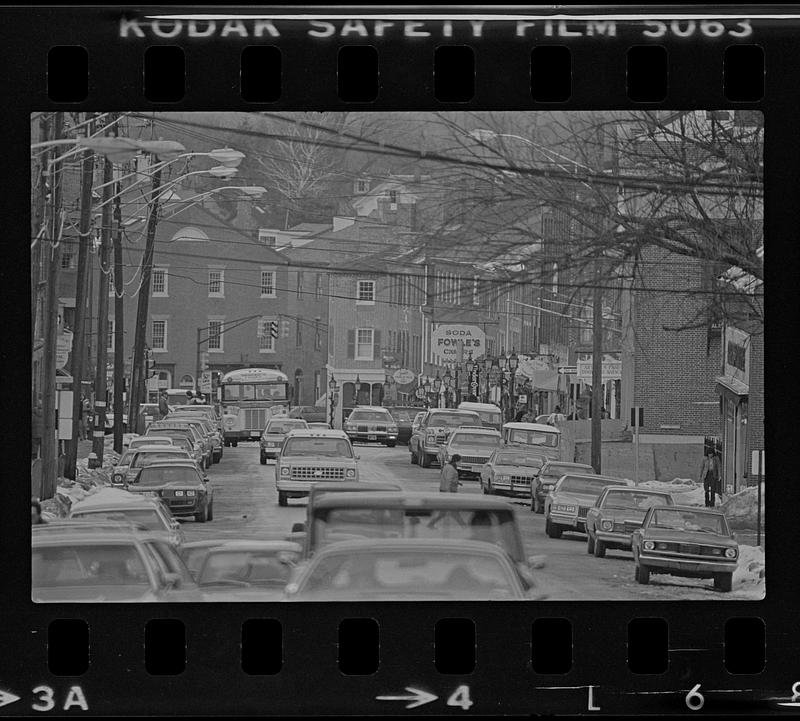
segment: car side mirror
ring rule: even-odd
[[[527,558],[527,561],[530,567],[534,569],[543,569],[546,564],[546,556],[542,555],[535,555]]]
[[[172,589],[176,589],[180,587],[182,580],[180,574],[171,572],[164,574],[164,578],[165,584],[168,588]]]

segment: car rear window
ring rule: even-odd
[[[480,425],[480,417],[475,413],[434,413],[429,417],[428,426],[457,427],[464,425]]]
[[[349,415],[349,420],[353,422],[362,421],[376,421],[385,422],[393,420],[388,412],[376,411],[365,411],[355,410]]]
[[[528,455],[523,453],[502,453],[498,455],[496,462],[503,465],[511,465],[540,468],[545,461],[541,457]]]
[[[315,509],[314,516],[316,545],[324,545],[338,541],[365,538],[410,538],[435,539],[479,540],[497,544],[512,555],[518,555],[515,524],[511,512],[502,510],[474,511],[466,509],[440,511],[435,509],[348,508]]]
[[[155,509],[145,509],[116,510],[78,511],[71,513],[71,518],[118,521],[140,524],[150,530],[163,531],[166,527],[162,518]]]
[[[663,505],[672,505],[672,501],[671,496],[657,493],[650,493],[639,491],[608,491],[603,502],[603,507],[608,509],[631,510],[638,510],[645,511],[652,506]]]
[[[284,434],[293,429],[300,428],[306,428],[307,424],[305,420],[301,419],[285,419],[278,421],[270,421],[266,428],[266,433],[271,434]]]
[[[79,586],[149,586],[149,579],[142,558],[134,544],[109,544],[72,546],[62,544],[57,547],[40,547],[32,550],[32,584],[34,588],[50,588]]]

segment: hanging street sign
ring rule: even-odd
[[[415,380],[416,376],[413,372],[408,369],[401,368],[394,372],[393,377],[396,383],[402,385],[406,384],[411,383]]]

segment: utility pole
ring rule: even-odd
[[[99,256],[99,264],[100,270],[98,296],[97,346],[95,384],[95,418],[93,436],[93,452],[97,455],[98,462],[102,465],[104,451],[107,396],[107,367],[108,328],[109,250],[111,235],[111,200],[114,189],[113,182],[113,163],[105,158],[103,177],[103,200],[101,222],[101,244]],[[112,115],[108,120],[114,120]]]
[[[124,376],[124,295],[123,272],[122,243],[122,226],[120,188],[120,183],[113,185],[115,198],[114,205],[114,234],[113,238],[114,254],[114,269],[113,273],[115,290],[114,305],[114,431],[114,449],[116,453],[121,454],[123,450],[123,425],[124,403],[123,398]],[[114,129],[116,134],[117,125]]]
[[[134,347],[132,363],[131,398],[128,423],[129,430],[137,428],[140,405],[143,401],[143,395],[145,384],[145,347],[149,310],[149,303],[155,238],[157,225],[159,205],[159,190],[161,182],[161,167],[157,166],[156,170],[153,174],[145,250],[142,262],[141,281],[138,300]]]
[[[92,215],[92,191],[95,157],[93,151],[88,150],[83,155],[82,168],[78,243],[79,247],[77,279],[75,295],[75,324],[72,351],[73,396],[72,413],[72,438],[68,444],[64,472],[65,477],[74,480],[76,473],[76,466],[79,437],[79,425],[82,412],[81,395],[88,333],[86,333],[87,283],[90,235]],[[91,135],[93,127],[91,121],[86,128],[87,136]]]
[[[52,498],[55,494],[57,476],[56,401],[56,352],[58,329],[58,280],[60,264],[61,202],[62,193],[61,178],[62,161],[58,160],[49,165],[50,179],[50,199],[47,230],[43,239],[42,257],[47,269],[46,297],[43,315],[44,335],[42,366],[42,439],[41,451],[42,465],[42,481],[40,495],[41,500]],[[63,131],[63,113],[57,111],[54,115],[52,138],[57,140],[61,138]],[[58,158],[58,149],[53,149],[53,155]]]
[[[602,432],[601,427],[602,385],[603,338],[602,315],[602,296],[599,258],[594,260],[594,270],[593,319],[592,388],[591,429],[591,464],[597,474],[601,474],[601,452]]]

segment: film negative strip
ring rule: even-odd
[[[9,413],[4,414],[5,459],[14,460],[0,505],[4,622],[0,626],[0,715],[474,715],[795,714],[800,706],[797,485],[793,480],[793,351],[797,325],[795,221],[800,160],[796,138],[798,8],[672,7],[252,7],[13,7],[2,11],[6,149],[7,313],[13,343],[3,356]],[[766,496],[765,445],[779,474]],[[10,313],[20,296],[31,299],[25,313]],[[31,529],[23,513],[31,477]]]

